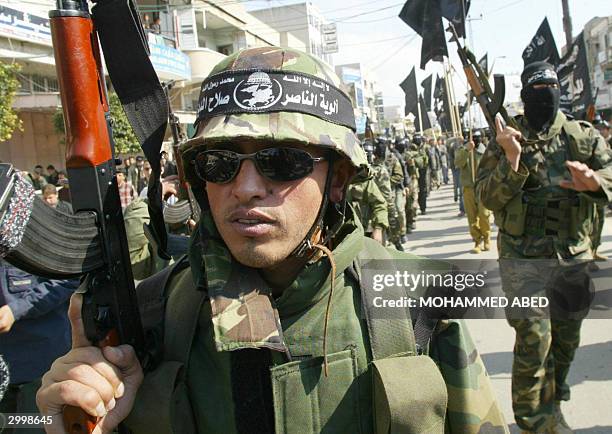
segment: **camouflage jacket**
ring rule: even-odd
[[[183,419],[193,417],[195,432],[234,434],[254,431],[247,423],[255,417],[260,424],[266,418],[273,426],[264,432],[291,433],[320,433],[325,426],[325,433],[374,433],[371,354],[367,329],[358,308],[361,297],[360,285],[346,272],[360,251],[377,251],[385,248],[365,237],[359,222],[351,218],[338,233],[344,234],[332,250],[336,271],[331,314],[329,318],[327,348],[329,377],[322,374],[324,318],[331,282],[329,261],[325,257],[308,263],[294,281],[277,297],[273,297],[268,286],[256,270],[246,268],[235,261],[221,240],[211,219],[205,215],[193,237],[189,261],[192,266],[181,273],[192,273],[196,288],[205,288],[208,296],[200,313],[188,364],[183,375],[191,415],[174,415]],[[430,344],[429,353],[441,373],[447,388],[446,433],[508,432],[493,392],[486,370],[462,321],[449,320],[438,323]],[[431,261],[389,249],[393,257],[406,260],[407,267],[416,270],[449,268],[438,261]],[[146,397],[138,396],[133,412],[141,413]],[[154,371],[147,374],[147,378],[163,375]],[[149,408],[145,414],[152,415],[157,410]],[[265,412],[273,405],[273,414]]]
[[[376,227],[385,229],[389,229],[388,210],[388,199],[381,191],[374,177],[358,183],[354,183],[349,186],[347,199],[355,211],[366,231],[370,232]],[[390,194],[390,188],[388,185],[386,195]]]
[[[385,164],[390,174],[390,180],[392,189],[399,189],[403,188],[404,184],[404,176],[401,164],[398,160],[396,156],[391,152],[387,152]]]
[[[494,212],[497,224],[500,228],[500,257],[582,258],[587,259],[591,257],[590,233],[592,229],[594,203],[604,204],[612,200],[612,152],[590,124],[580,121],[570,121],[560,111],[548,131],[539,135],[530,129],[522,116],[517,117],[521,132],[529,142],[523,146],[518,171],[513,171],[500,146],[493,139],[489,144],[479,166],[476,183],[477,193],[484,206]],[[560,180],[572,178],[564,163],[569,160],[577,160],[595,170],[602,185],[598,192],[579,192],[559,187]]]
[[[391,178],[386,166],[383,162],[379,161],[375,161],[371,166],[372,175],[374,180],[386,201],[387,205],[387,210],[394,205],[394,197],[391,185]]]

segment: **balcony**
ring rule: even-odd
[[[189,57],[191,65],[191,83],[200,83],[209,75],[214,66],[222,60],[227,57],[226,55],[207,48],[194,48],[190,49],[182,49]]]
[[[18,95],[17,94],[12,107],[18,110],[23,110],[46,111],[51,108],[56,108],[62,105],[59,93],[32,93],[34,94]]]

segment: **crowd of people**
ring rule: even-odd
[[[367,234],[384,244],[388,242],[399,250],[404,250],[404,246],[409,240],[409,234],[416,229],[417,214],[425,215],[427,211],[427,199],[432,191],[439,189],[441,185],[452,183],[454,201],[458,207],[458,217],[466,217],[470,235],[474,243],[471,253],[477,254],[491,249],[491,210],[487,209],[477,195],[475,184],[479,164],[492,137],[490,129],[465,129],[459,137],[445,134],[427,137],[420,133],[396,135],[394,139],[387,134],[361,141],[370,164],[372,179],[351,186],[349,190],[349,200],[357,211]],[[600,246],[606,208],[598,205],[595,212],[597,217],[592,234],[592,242],[595,259],[602,260],[608,259],[596,250]],[[609,123],[597,114],[592,125],[612,147],[612,139]]]

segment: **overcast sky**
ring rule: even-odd
[[[430,62],[424,72],[418,68],[420,61],[421,39],[397,17],[404,1],[398,0],[311,0],[329,21],[337,21],[340,50],[334,57],[335,64],[360,62],[374,71],[384,95],[385,105],[401,104],[404,95],[398,85],[409,73],[413,65],[417,65],[417,79],[419,83],[432,72],[442,72],[442,63]],[[473,0],[469,13],[468,42],[478,59],[488,52],[490,68],[494,62],[494,73],[519,74],[523,65],[521,55],[543,19],[547,15],[560,52],[565,42],[562,23],[562,0]],[[585,24],[594,16],[612,16],[612,0],[569,0],[574,36],[580,32]],[[244,3],[249,10],[304,2],[291,0],[249,0]],[[452,64],[460,71],[460,64],[453,45],[449,44]],[[462,72],[455,79],[456,89],[465,88],[465,77]]]

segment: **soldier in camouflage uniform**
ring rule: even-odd
[[[497,138],[491,141],[480,163],[476,188],[482,203],[494,212],[499,231],[498,244],[503,289],[510,297],[560,294],[566,297],[588,297],[591,284],[585,260],[592,260],[590,233],[592,228],[594,203],[607,203],[612,196],[612,154],[599,134],[586,122],[568,120],[559,109],[559,83],[553,67],[545,62],[537,62],[526,66],[521,78],[523,85],[521,96],[525,105],[525,115],[516,118],[520,131],[505,127],[497,120]],[[570,399],[570,391],[566,379],[579,341],[582,316],[570,314],[547,316],[540,312],[511,316],[507,310],[509,324],[516,330],[512,382],[512,397],[515,420],[524,433],[566,434],[571,432],[561,413],[561,401]]]
[[[418,206],[419,178],[418,168],[425,165],[426,156],[421,154],[416,144],[410,143],[406,152],[406,163],[409,176],[409,180],[407,189],[406,208],[406,220],[407,232],[409,233],[416,228],[416,222]]]
[[[418,158],[415,159],[415,163],[418,171],[418,201],[421,214],[425,214],[426,212],[429,178],[429,158],[426,146],[421,135],[416,133],[413,138],[413,142],[418,149]]]
[[[381,168],[385,171],[374,170],[374,146],[370,141],[366,141],[363,147],[367,157],[368,161],[372,167],[372,176],[364,181],[350,184],[347,195],[347,200],[352,206],[356,214],[360,219],[366,235],[374,239],[384,245],[385,241],[385,232],[389,230],[388,208],[390,201],[390,184],[388,174],[383,164],[378,164],[376,168]]]
[[[391,147],[388,139],[382,137],[381,141],[387,148],[385,160],[385,164],[390,175],[391,187],[393,198],[394,215],[398,218],[392,219],[390,214],[390,241],[398,250],[403,251],[402,241],[405,241],[404,237],[406,230],[405,205],[404,176],[401,163],[396,154]]]
[[[404,270],[414,274],[423,269],[449,271],[447,263],[414,258],[366,238],[350,207],[343,206],[348,181],[363,179],[369,166],[356,136],[351,101],[338,87],[341,81],[323,61],[294,49],[266,47],[244,50],[228,57],[216,66],[203,84],[196,135],[181,147],[187,176],[202,210],[198,230],[192,235],[189,256],[168,274],[156,275],[140,284],[139,291],[155,289],[161,293],[165,310],[162,320],[151,322],[154,331],[164,338],[159,359],[144,374],[131,346],[95,348],[86,340],[80,317],[81,295],[73,297],[70,313],[73,324],[73,350],[55,362],[36,398],[42,413],[54,417],[48,433],[64,433],[61,411],[66,404],[80,407],[97,419],[100,432],[112,432],[123,419],[132,433],[226,433],[327,434],[410,432],[465,434],[508,432],[494,395],[484,366],[462,320],[437,321],[422,349],[426,355],[417,356],[408,310],[400,309],[398,320],[373,322],[360,315],[361,296],[370,297],[369,284],[362,276],[362,259],[404,259]],[[332,114],[281,96],[305,94],[314,83],[318,93],[339,104]],[[207,106],[216,93],[231,96],[227,104]]]

